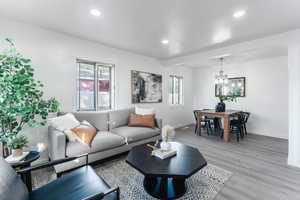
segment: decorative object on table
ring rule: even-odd
[[[146,145],[152,149],[151,154],[153,156],[155,156],[161,159],[164,159],[172,157],[176,155],[178,151],[170,149],[166,150],[161,149],[161,148],[156,146],[156,142],[154,145],[148,144]]]
[[[178,153],[176,152],[178,151],[170,149],[168,150],[156,149],[152,151],[151,154],[152,155],[157,157],[161,159],[166,159],[174,156]]]
[[[13,154],[12,154],[5,158],[6,161],[10,164],[16,164],[23,160],[24,160],[24,159],[29,153],[30,152],[25,152],[21,151],[21,154],[17,156]]]
[[[39,81],[35,80],[34,75],[34,69],[31,65],[31,60],[23,57],[20,53],[17,52],[14,43],[9,39],[5,39],[9,46],[9,47],[0,53],[0,119],[1,123],[0,136],[0,142],[4,142],[4,149],[2,150],[5,157],[9,154],[6,143],[11,139],[17,137],[17,134],[21,132],[25,126],[30,127],[42,126],[46,124],[46,119],[49,113],[58,111],[59,103],[53,98],[46,100],[43,99],[43,92],[41,89],[44,85]]]
[[[40,158],[40,152],[34,151],[28,151],[30,152],[25,152],[23,153],[27,155],[24,158],[18,162],[15,162],[9,164],[14,168],[20,168],[18,169],[24,168],[30,166],[30,164]],[[11,155],[8,157],[4,159],[8,162],[9,159],[7,158],[11,157]]]
[[[236,77],[232,78],[229,78],[227,84],[215,84],[215,95],[216,97],[223,94],[224,95],[234,96],[239,97],[245,97],[246,95],[246,78],[244,77]]]
[[[160,147],[161,149],[166,151],[170,149],[171,146],[170,143],[174,138],[176,133],[175,134],[175,130],[172,126],[168,125],[165,125],[162,129],[162,141],[160,145]]]
[[[25,135],[19,135],[21,136],[16,136],[8,138],[7,143],[7,147],[12,150],[12,157],[21,157],[23,154],[23,148],[28,146],[28,142],[27,137],[23,136]]]
[[[215,109],[216,112],[225,112],[226,110],[226,103],[225,105],[224,101],[229,101],[233,102],[237,100],[236,99],[237,97],[233,95],[219,95],[218,97],[220,101],[216,106]]]
[[[161,103],[162,101],[162,75],[145,72],[131,70],[131,82],[132,98],[132,102],[133,104],[140,103]]]

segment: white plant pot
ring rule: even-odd
[[[14,157],[18,157],[23,155],[23,150],[21,149],[12,149],[12,156]]]

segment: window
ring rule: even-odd
[[[77,88],[77,109],[80,111],[95,111],[108,110],[113,109],[114,105],[114,65],[80,60],[77,60],[79,71],[78,81]]]
[[[171,75],[169,81],[169,100],[170,104],[183,104],[183,77]]]

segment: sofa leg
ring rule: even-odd
[[[57,178],[60,178],[62,175],[62,173],[56,173]]]

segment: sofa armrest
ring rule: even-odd
[[[156,118],[155,119],[156,127],[160,129],[162,129],[162,119]]]
[[[51,126],[49,126],[48,129],[48,146],[49,156],[51,160],[55,160],[65,158],[66,146],[66,137],[64,133]]]

